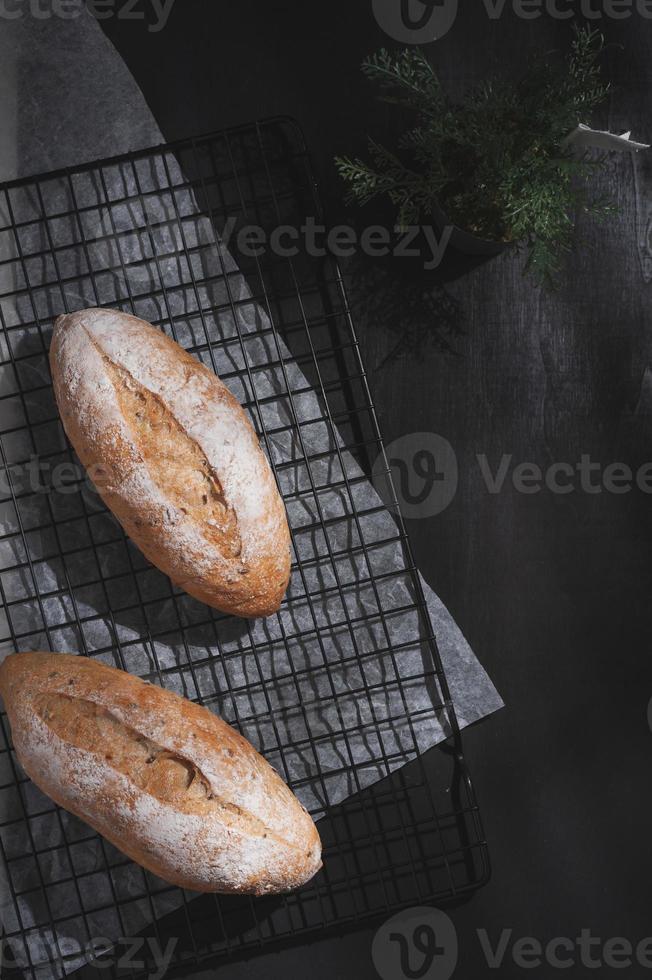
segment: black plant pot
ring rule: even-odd
[[[360,210],[356,216],[356,227],[359,234],[372,225],[377,225],[390,230],[391,243],[388,254],[384,256],[368,256],[367,261],[382,262],[392,275],[411,280],[421,280],[425,282],[447,282],[456,279],[489,260],[514,247],[513,243],[485,240],[455,225],[438,206],[432,208],[431,222],[422,221],[420,225],[406,233],[395,230],[395,210],[384,202]]]
[[[509,248],[513,247],[513,243],[484,239],[454,224],[436,204],[433,208],[433,224],[440,232],[447,227],[452,228],[450,246],[455,249],[462,255],[466,255],[470,257],[481,257],[487,260],[501,254]]]

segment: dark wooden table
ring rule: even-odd
[[[518,463],[578,462],[584,453],[604,465],[617,461],[636,467],[652,459],[652,382],[646,372],[652,363],[652,274],[647,205],[652,173],[652,156],[635,162],[627,155],[616,158],[602,184],[620,204],[620,216],[605,225],[580,220],[581,243],[567,262],[558,293],[545,293],[522,275],[522,259],[509,253],[449,283],[406,283],[390,273],[383,282],[388,301],[378,305],[362,278],[353,282],[357,325],[385,439],[417,431],[434,431],[448,438],[459,456],[461,488],[444,514],[409,525],[418,561],[426,577],[448,604],[507,701],[507,709],[467,733],[465,742],[483,811],[494,867],[492,882],[453,914],[460,941],[459,977],[490,975],[475,932],[485,928],[495,942],[503,929],[544,942],[557,936],[627,937],[632,943],[652,933],[649,911],[652,734],[646,719],[651,692],[652,497],[643,493],[518,494],[509,482],[499,495],[487,492],[475,456],[485,453],[494,470],[505,453]],[[341,194],[331,161],[335,152],[362,149],[364,129],[388,132],[393,125],[387,109],[376,105],[359,77],[361,57],[388,42],[374,21],[368,1],[334,0],[322,7],[280,0],[178,0],[166,30],[153,35],[134,22],[107,22],[105,27],[141,86],[166,137],[175,138],[278,113],[295,115],[306,131],[332,217],[342,214]],[[467,4],[449,34],[428,51],[454,92],[498,67],[517,72],[534,52],[569,43],[569,23],[548,18],[525,22],[508,13],[491,22],[479,4]],[[652,22],[635,17],[601,22],[613,46],[607,60],[615,86],[605,124],[651,141]],[[220,974],[235,977],[373,978],[369,930],[221,967]],[[432,340],[452,326],[452,355]],[[523,971],[507,960],[500,977],[522,976]],[[596,971],[578,965],[573,976],[594,976]],[[641,977],[640,966],[620,974]]]

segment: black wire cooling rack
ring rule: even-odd
[[[324,848],[324,870],[298,894],[261,900],[184,894],[138,869],[83,825],[42,796],[25,777],[10,750],[10,734],[3,714],[0,790],[3,884],[4,967],[41,979],[85,969],[84,942],[97,936],[175,939],[173,967],[182,971],[193,964],[416,905],[459,898],[486,881],[490,870],[480,817],[462,753],[459,729],[403,522],[388,517],[364,475],[384,452],[339,268],[330,256],[254,254],[232,256],[224,240],[227,223],[275,228],[321,215],[305,144],[295,123],[278,119],[3,185],[0,189],[0,450],[1,454],[0,637],[7,649],[54,649],[92,655],[150,678],[216,708],[257,743],[318,818]],[[291,518],[295,551],[288,611],[261,624],[232,620],[188,598],[145,562],[86,484],[61,430],[51,390],[46,356],[53,318],[61,312],[97,305],[119,306],[153,321],[212,366],[247,406],[272,463]],[[345,711],[333,722],[339,740],[335,746],[320,727],[345,675],[352,701],[372,706],[364,715]],[[418,623],[420,671],[408,667],[405,616]],[[133,976],[153,970],[147,944],[132,963],[124,962],[113,973]],[[420,753],[435,715],[449,736],[436,750]],[[428,708],[405,695],[411,681],[428,694]],[[302,759],[323,763],[302,769]]]

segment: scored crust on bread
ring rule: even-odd
[[[248,617],[267,616],[279,609],[290,576],[290,537],[284,506],[252,425],[237,400],[215,374],[159,330],[144,321],[116,310],[90,309],[59,317],[55,323],[50,355],[55,397],[67,435],[105,503],[148,559],[186,592],[222,611]]]
[[[294,890],[312,878],[321,866],[321,843],[312,819],[280,777],[250,743],[212,712],[174,693],[86,657],[52,653],[21,653],[8,656],[0,667],[0,691],[9,718],[15,751],[26,774],[54,801],[91,825],[123,853],[167,881],[191,890],[260,895]]]

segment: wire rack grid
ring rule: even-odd
[[[98,836],[41,795],[19,769],[3,714],[0,784],[0,844],[4,866],[4,964],[36,979],[84,970],[93,936],[175,938],[174,968],[384,914],[408,905],[459,898],[486,881],[490,869],[478,808],[462,754],[460,732],[404,525],[390,518],[364,474],[380,454],[390,488],[391,480],[340,271],[330,255],[231,254],[226,233],[253,223],[268,230],[322,215],[304,139],[292,120],[276,119],[0,186],[0,560],[1,640],[9,649],[71,650],[130,670],[214,708],[258,745],[317,818],[324,846],[324,869],[312,883],[294,895],[264,900],[186,895],[132,865]],[[225,617],[174,589],[134,548],[90,488],[63,434],[52,395],[46,356],[53,318],[61,312],[97,305],[119,306],[161,327],[219,374],[250,413],[283,493],[293,532],[293,575],[282,614],[254,624]],[[448,735],[440,750],[421,755],[435,715]],[[114,966],[115,975],[138,976],[152,971],[145,943],[141,963]],[[408,618],[419,638],[405,631]]]

